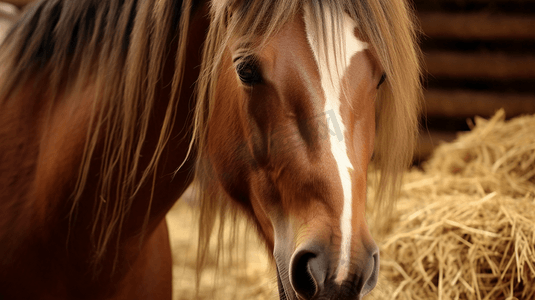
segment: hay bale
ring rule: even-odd
[[[490,120],[475,117],[475,125],[471,131],[460,135],[456,141],[438,147],[425,168],[426,173],[444,176],[457,175],[446,179],[455,181],[440,183],[436,188],[447,191],[452,189],[470,194],[476,193],[481,195],[495,191],[505,195],[510,195],[514,197],[521,197],[530,192],[535,194],[535,116],[524,116],[505,122],[505,114],[503,110],[499,110]]]
[[[499,195],[495,192],[483,198],[461,195],[444,195],[433,202],[414,212],[408,211],[401,215],[401,220],[395,228],[401,228],[394,233],[381,245],[383,274],[396,288],[390,297],[394,299],[533,299],[535,295],[535,222],[534,214],[535,204],[532,199],[521,200]]]
[[[454,143],[440,145],[423,171],[410,171],[404,185],[396,216],[388,228],[393,228],[381,243],[381,260],[382,281],[372,297],[394,299],[535,299],[535,144],[535,117],[521,117],[505,123],[503,111],[499,111],[491,120],[477,118],[473,131],[460,135]]]

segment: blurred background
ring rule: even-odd
[[[535,113],[535,0],[415,0],[414,3],[422,31],[421,46],[424,56],[424,88],[424,112],[422,116],[422,130],[418,149],[415,160],[417,164],[429,156],[433,148],[441,141],[450,141],[455,138],[455,132],[470,130],[468,119],[477,115],[487,118],[491,116],[500,108],[504,108],[508,119],[519,115]]]

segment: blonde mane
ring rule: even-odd
[[[235,220],[237,212],[236,207],[225,200],[226,196],[216,182],[214,171],[207,159],[206,146],[207,126],[214,103],[215,89],[223,57],[222,53],[230,38],[237,37],[245,44],[250,44],[251,53],[260,48],[291,18],[302,11],[303,5],[309,4],[318,25],[325,36],[325,21],[323,11],[328,8],[333,16],[332,20],[342,20],[343,14],[347,13],[357,22],[359,33],[364,40],[370,44],[386,74],[387,81],[380,88],[376,102],[377,122],[374,161],[381,175],[376,194],[376,203],[379,209],[388,211],[396,198],[400,186],[402,173],[411,163],[417,134],[420,93],[420,79],[419,52],[416,41],[416,31],[412,11],[406,1],[376,0],[339,0],[325,1],[303,0],[263,1],[221,0],[212,5],[211,14],[212,19],[205,45],[200,79],[197,86],[198,100],[196,111],[195,136],[198,152],[196,168],[196,177],[201,205],[199,248],[197,267],[201,271],[209,246],[209,240],[217,219],[220,221],[218,239],[221,246],[222,232],[226,219]],[[340,23],[334,25],[334,31],[342,41]],[[222,249],[218,245],[217,256]]]
[[[180,2],[172,0],[144,1],[133,0],[117,1],[103,1],[81,0],[74,4],[64,0],[40,1],[32,6],[15,25],[0,47],[0,64],[3,68],[4,80],[0,86],[0,103],[16,95],[28,84],[47,87],[47,95],[56,102],[60,95],[82,94],[88,86],[93,86],[93,104],[81,164],[72,198],[71,218],[75,217],[77,206],[84,192],[90,173],[90,168],[94,168],[95,151],[98,143],[103,147],[94,211],[92,234],[95,249],[94,262],[98,263],[112,243],[119,243],[122,226],[137,192],[143,184],[154,185],[156,169],[162,152],[170,137],[180,93],[186,54],[186,46],[188,27],[194,4],[192,0]],[[170,54],[176,52],[175,68],[171,94],[159,135],[157,146],[145,168],[140,167],[140,155],[146,139],[154,108],[164,66]],[[111,198],[117,199],[112,206],[104,204]],[[173,42],[178,40],[177,49],[169,49]],[[150,210],[143,221],[146,227]]]

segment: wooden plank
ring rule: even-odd
[[[428,12],[424,13],[420,13],[419,17],[424,34],[432,38],[446,38],[469,39],[491,40],[498,39],[526,39],[535,40],[535,16],[523,15],[514,16],[508,15],[493,15],[486,13],[472,13],[456,14],[437,12]]]
[[[424,92],[424,111],[429,116],[452,117],[471,117],[475,116],[490,117],[500,108],[504,108],[507,117],[512,117],[524,114],[535,114],[535,94],[532,95],[505,93],[476,92],[463,90],[429,90]]]
[[[424,54],[425,63],[425,67],[430,74],[435,77],[471,78],[494,79],[535,79],[535,56],[525,55],[508,55],[504,53],[472,53],[450,52],[433,51]]]

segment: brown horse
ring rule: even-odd
[[[375,287],[380,256],[365,222],[367,168],[372,155],[382,173],[378,193],[383,203],[390,203],[399,183],[400,173],[410,160],[416,131],[419,90],[419,69],[410,12],[405,1],[379,0],[300,1],[222,0],[212,1],[138,0],[43,0],[29,6],[0,48],[0,299],[171,299],[171,259],[165,214],[191,182],[194,169],[201,203],[200,269],[216,214],[242,212],[254,224],[277,265],[280,299],[359,299]]]

